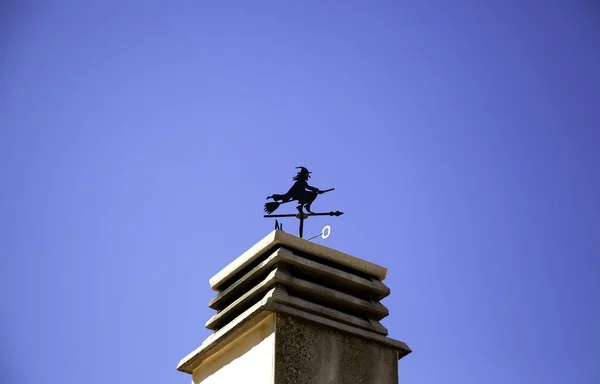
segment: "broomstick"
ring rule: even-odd
[[[288,201],[276,202],[271,202],[265,203],[264,210],[267,214],[271,214],[272,213],[282,204],[290,202],[296,200],[286,200]],[[335,190],[335,188],[325,190],[317,192],[320,194],[328,192]],[[275,196],[274,194],[273,196],[269,196],[268,198]]]

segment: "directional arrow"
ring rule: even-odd
[[[340,216],[344,213],[343,212],[337,211],[333,212],[332,210],[331,212],[323,213],[309,213],[305,215],[308,216]]]

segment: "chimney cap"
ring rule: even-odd
[[[332,262],[358,271],[375,278],[381,281],[385,279],[387,272],[386,268],[378,265],[355,257],[328,247],[298,237],[284,232],[280,230],[274,230],[268,235],[212,277],[209,281],[211,288],[216,291],[220,291],[222,286],[225,284],[239,272],[277,245],[310,254],[324,260]]]

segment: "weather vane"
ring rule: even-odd
[[[272,218],[295,217],[300,220],[299,231],[299,238],[303,237],[304,220],[311,216],[340,216],[344,212],[336,211],[317,213],[312,212],[311,205],[318,195],[335,190],[334,188],[323,190],[310,186],[308,182],[311,173],[304,167],[295,167],[300,170],[293,179],[294,183],[287,193],[283,194],[274,194],[266,198],[274,200],[264,204],[264,211],[267,213],[264,218]],[[299,213],[293,214],[272,214],[280,205],[296,200],[298,204],[296,208]],[[282,228],[276,219],[276,229],[282,229]]]

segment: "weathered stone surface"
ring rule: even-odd
[[[209,281],[212,289],[216,291],[224,290],[222,287],[228,284],[230,279],[234,278],[247,267],[266,252],[278,245],[290,249],[306,253],[318,258],[358,271],[362,273],[376,278],[381,281],[385,279],[387,272],[386,268],[310,241],[305,240],[278,230],[275,230],[268,235],[210,279]]]
[[[411,353],[411,349],[403,342],[372,332],[366,331],[357,327],[344,324],[338,321],[331,320],[321,316],[311,314],[305,311],[299,310],[286,305],[283,305],[271,299],[265,301],[263,308],[280,314],[285,314],[300,319],[302,319],[336,329],[340,331],[345,332],[391,347],[397,351],[397,358],[399,359]]]
[[[192,384],[219,384],[248,383],[267,384],[274,383],[275,315],[271,314],[225,345],[209,358],[205,359],[198,367],[193,370],[192,379]]]
[[[367,320],[354,316],[320,305],[289,295],[284,286],[277,286],[270,299],[274,302],[282,304],[311,314],[316,315],[342,323],[376,333],[386,336],[388,332],[386,328],[377,321],[373,319],[369,319]]]
[[[390,294],[390,289],[377,279],[369,279],[336,269],[296,255],[290,250],[283,248],[278,248],[270,256],[253,268],[227,288],[220,292],[210,302],[208,306],[216,310],[220,310],[224,308],[263,279],[276,265],[284,264],[295,269],[305,275],[309,275],[318,280],[327,282],[327,285],[347,293],[351,293],[378,301]]]
[[[293,277],[278,265],[266,278],[236,300],[227,307],[210,318],[206,323],[206,327],[214,330],[218,329],[237,316],[256,302],[270,289],[276,284],[284,285],[289,292],[296,292],[311,302],[332,308],[349,314],[358,313],[364,314],[365,316],[379,320],[388,315],[389,311],[381,303],[363,300],[347,294],[307,281]]]
[[[256,324],[268,316],[270,312],[291,316],[343,332],[392,349],[396,351],[396,358],[400,359],[411,352],[410,348],[404,343],[373,332],[367,331],[357,327],[349,325],[285,305],[278,302],[273,297],[277,289],[273,288],[259,301],[207,338],[200,347],[193,351],[180,361],[177,369],[183,372],[192,373],[200,364],[247,331]]]
[[[285,278],[285,274],[282,270],[275,269],[262,281],[236,300],[226,308],[212,316],[205,324],[206,328],[216,330],[231,321],[240,314],[260,300],[261,300],[268,291],[273,289],[278,282],[282,282]]]
[[[270,312],[263,310],[267,301],[267,295],[264,299],[257,303],[218,331],[212,334],[203,341],[201,345],[182,359],[178,364],[177,369],[182,372],[191,373],[204,361],[212,356],[244,334],[261,321],[271,314]]]
[[[398,367],[397,350],[329,327],[277,313],[276,322],[275,347],[275,384],[397,384],[398,380]]]
[[[211,288],[219,292],[209,305],[218,312],[206,323],[206,327],[215,331],[194,351],[179,362],[178,370],[193,374],[193,383],[215,384],[244,383],[309,384],[396,384],[398,380],[397,361],[411,352],[406,343],[386,337],[388,330],[377,321],[390,313],[379,301],[391,292],[381,281],[385,278],[387,269],[343,253],[280,231],[274,231],[210,279]]]
[[[366,316],[379,320],[389,315],[388,309],[379,302],[367,301],[345,293],[308,281],[294,277],[285,273],[282,277],[282,281],[289,293],[295,295],[294,292],[303,295],[307,300],[334,308],[349,313],[360,313]]]

